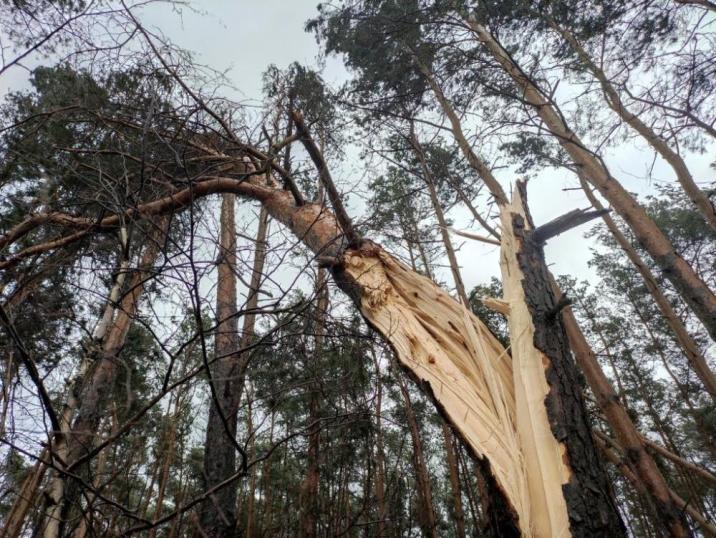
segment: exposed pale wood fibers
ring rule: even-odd
[[[504,294],[503,299],[509,306],[509,323],[516,410],[516,425],[524,458],[529,462],[527,477],[531,510],[529,514],[530,527],[536,536],[570,536],[569,521],[566,503],[562,493],[562,486],[569,481],[570,471],[566,464],[565,446],[554,438],[544,401],[550,391],[545,372],[550,360],[534,345],[535,328],[527,304],[522,282],[525,277],[516,256],[522,248],[512,226],[514,214],[525,216],[519,192],[515,191],[512,202],[502,208],[501,215],[502,231],[501,236],[502,244],[500,262]]]
[[[378,247],[347,252],[344,270],[359,286],[361,291],[360,308],[363,315],[392,345],[401,363],[420,380],[426,382],[450,421],[478,456],[487,458],[497,482],[522,522],[530,512],[525,467],[514,426],[515,409],[510,356],[483,323],[433,282],[402,265]]]

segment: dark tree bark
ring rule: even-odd
[[[526,207],[526,191],[524,183],[518,183],[518,191],[525,214],[511,213],[513,232],[518,244],[515,254],[523,274],[522,287],[534,328],[534,347],[541,352],[547,360],[545,375],[549,389],[545,402],[550,426],[555,439],[564,444],[566,451],[565,455],[570,472],[569,480],[562,488],[567,507],[571,532],[574,537],[624,536],[626,532],[617,508],[609,480],[593,440],[581,389],[576,365],[570,351],[568,338],[560,316],[560,304],[553,291],[551,278],[545,261],[542,244],[532,240],[531,233],[534,227]]]
[[[223,194],[221,207],[216,314],[217,318],[215,341],[215,361],[210,367],[211,401],[206,436],[204,460],[204,471],[205,487],[209,489],[236,473],[236,455],[235,439],[237,427],[237,414],[240,395],[240,384],[239,365],[240,361],[236,295],[236,263],[235,196],[231,194]],[[201,526],[204,533],[211,537],[227,537],[235,535],[237,488],[229,486],[214,493],[202,508]]]

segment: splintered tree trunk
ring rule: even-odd
[[[220,218],[220,234],[216,299],[216,328],[214,361],[210,368],[210,383],[211,401],[206,436],[204,459],[205,488],[212,488],[234,474],[236,469],[236,449],[234,445],[237,427],[237,415],[239,399],[239,341],[237,317],[235,204],[235,195],[223,194]],[[211,537],[233,537],[236,522],[235,517],[237,492],[235,487],[229,486],[214,493],[204,505],[201,516],[201,530]]]
[[[264,185],[255,180],[238,184],[225,182],[226,187],[262,202],[272,217],[289,228],[314,252],[323,256],[334,256],[337,261],[332,270],[335,281],[356,303],[367,322],[389,341],[401,364],[410,370],[432,397],[468,447],[483,471],[494,509],[491,513],[495,534],[503,536],[537,536],[524,521],[529,521],[529,498],[526,487],[524,462],[514,426],[514,393],[510,360],[503,348],[481,321],[429,279],[403,266],[375,244],[365,241],[357,248],[345,249],[347,242],[334,216],[319,204],[296,205],[290,193],[276,188],[264,177]],[[218,182],[213,188],[225,185]]]
[[[468,305],[469,301],[460,271],[456,254],[448,233],[447,222],[435,185],[434,177],[427,163],[423,149],[411,126],[411,143],[420,164],[423,175],[441,232],[441,236],[448,259],[458,298],[463,305]],[[456,529],[458,537],[465,537],[465,524],[455,443],[449,425],[443,421],[442,423],[451,487],[453,498]],[[425,256],[421,250],[426,275],[432,279],[432,272]],[[489,511],[489,504],[485,503],[485,509]],[[419,241],[416,245],[421,248]]]
[[[566,306],[561,312],[561,317],[569,342],[583,373],[597,400],[598,405],[604,412],[611,426],[622,443],[628,447],[630,462],[636,470],[636,474],[645,486],[645,490],[651,494],[659,509],[659,515],[673,536],[688,536],[688,528],[670,497],[666,483],[654,461],[646,451],[637,431],[628,414],[622,405],[578,326],[570,308]],[[526,206],[524,191],[520,190],[520,205],[524,213],[513,213],[513,220],[515,215],[522,215],[526,226],[521,232],[523,237],[527,237],[532,226]],[[563,298],[550,274],[546,272],[559,306]],[[549,316],[542,316],[544,320]],[[536,303],[528,301],[532,305]]]
[[[505,298],[508,306],[516,401],[516,426],[522,445],[526,464],[532,523],[538,535],[619,536],[625,532],[612,497],[610,485],[592,438],[576,369],[564,330],[541,246],[529,237],[533,226],[525,208],[526,191],[520,183],[511,204],[503,208],[501,213],[502,235],[501,265]]]
[[[400,372],[396,372],[399,386],[405,406],[405,410],[413,447],[413,464],[417,486],[419,502],[418,511],[418,519],[424,537],[437,537],[437,527],[433,501],[432,488],[423,449],[422,441],[416,416],[407,388]]]
[[[704,325],[712,339],[716,340],[716,296],[694,270],[675,250],[672,244],[633,196],[613,177],[600,159],[589,151],[577,135],[569,128],[555,104],[549,100],[487,29],[472,18],[466,21],[478,38],[520,89],[526,102],[533,107],[544,123],[549,132],[554,135],[587,180],[598,189],[601,194],[632,229],[636,237]]]
[[[440,228],[442,241],[447,255],[458,297],[464,306],[468,306],[469,302],[454,248],[448,232],[447,221],[438,194],[435,184],[434,177],[426,160],[423,149],[411,125],[411,141],[422,170],[425,182],[427,186],[433,208]],[[456,529],[458,537],[465,537],[465,525],[457,461],[452,433],[448,425],[443,421],[442,426],[453,498]]]
[[[540,250],[524,241],[518,226],[515,234],[502,234],[504,257],[524,278],[511,283],[512,358],[478,318],[429,279],[402,265],[377,245],[367,240],[347,239],[335,215],[320,204],[308,203],[297,205],[291,193],[279,188],[270,177],[259,175],[249,165],[252,177],[240,180],[219,177],[205,180],[186,194],[180,193],[145,206],[144,214],[160,213],[182,206],[198,194],[230,192],[261,201],[270,216],[291,230],[301,241],[330,264],[335,281],[357,305],[366,322],[387,340],[400,364],[411,372],[469,449],[482,470],[493,509],[490,514],[495,534],[502,536],[550,537],[555,536],[622,536],[624,532],[590,434],[575,373],[561,324],[552,320],[555,303]],[[547,497],[553,505],[547,513],[539,512]],[[537,421],[531,433],[525,415]],[[515,311],[523,321],[515,324]],[[504,222],[512,226],[513,219],[507,217]],[[524,351],[526,358],[515,356]]]

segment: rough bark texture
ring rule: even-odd
[[[604,413],[618,440],[627,450],[627,457],[637,476],[658,506],[658,515],[672,536],[688,536],[688,526],[682,520],[682,515],[671,499],[666,482],[655,462],[645,449],[644,444],[626,409],[622,406],[611,384],[601,368],[597,358],[584,337],[569,306],[561,312],[564,326],[578,364],[594,395],[598,405]]]
[[[570,532],[574,537],[605,536],[624,536],[625,531],[612,495],[609,481],[592,438],[575,363],[571,355],[566,334],[559,315],[559,307],[551,286],[551,281],[541,245],[532,241],[529,236],[533,226],[523,204],[526,194],[522,185],[515,194],[514,210],[509,212],[512,220],[512,232],[518,243],[514,251],[522,274],[522,287],[526,304],[534,327],[533,338],[534,347],[542,353],[544,373],[549,389],[544,401],[552,433],[557,441],[565,447],[564,462],[569,471],[568,480],[563,484],[562,489],[568,512]],[[508,233],[503,228],[503,237]]]
[[[215,360],[210,369],[212,388],[212,398],[206,435],[204,462],[205,488],[210,489],[236,473],[236,449],[234,445],[237,426],[237,413],[240,393],[239,384],[239,343],[236,295],[236,274],[235,195],[223,194],[220,221],[220,241],[219,245],[216,310],[217,321],[215,339]],[[237,491],[235,487],[226,487],[213,494],[208,502],[204,504],[201,519],[202,530],[210,537],[227,537],[235,535]]]

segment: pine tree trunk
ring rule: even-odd
[[[375,465],[376,465],[374,489],[376,501],[378,509],[377,520],[377,538],[385,538],[387,530],[388,509],[385,498],[386,477],[384,445],[382,419],[382,381],[380,378],[380,366],[377,357],[373,351],[373,356],[377,382],[375,404],[376,408],[375,425],[376,434],[375,451]]]
[[[433,503],[433,498],[431,482],[423,450],[422,442],[416,415],[406,386],[402,378],[401,373],[396,371],[396,375],[405,406],[405,412],[413,446],[413,464],[417,486],[419,502],[418,511],[418,519],[424,537],[437,537],[437,529],[436,518]]]
[[[604,71],[598,66],[594,62],[573,34],[566,29],[561,27],[552,19],[548,17],[548,24],[558,33],[562,36],[579,58],[582,63],[600,83],[607,104],[619,117],[647,141],[658,154],[672,167],[677,179],[692,202],[712,228],[716,231],[716,210],[705,192],[699,188],[681,156],[669,146],[667,142],[657,135],[657,133],[624,105],[618,92],[609,80]]]
[[[641,276],[647,289],[653,298],[665,320],[673,332],[685,355],[691,367],[702,382],[712,398],[716,398],[716,376],[709,366],[697,343],[692,337],[659,286],[656,278],[647,265],[619,228],[614,220],[606,213],[602,218],[619,245],[636,268]],[[604,209],[602,205],[592,192],[585,179],[580,175],[581,186],[590,202],[595,209]]]
[[[309,397],[308,430],[308,448],[306,462],[306,473],[300,488],[299,503],[301,514],[299,529],[299,536],[305,538],[314,538],[317,534],[319,511],[318,501],[320,473],[319,462],[320,440],[320,383],[315,377],[318,373],[317,362],[320,358],[323,350],[326,311],[328,306],[328,295],[326,273],[325,269],[320,268],[318,272],[316,283],[317,302],[315,316],[315,345],[312,353],[308,352],[311,357],[306,357],[314,366],[307,367],[314,379],[310,382],[308,388],[310,392]]]
[[[531,522],[539,536],[559,535],[586,536],[623,536],[625,531],[613,499],[609,481],[591,436],[591,430],[579,385],[577,369],[572,358],[541,246],[530,239],[530,232],[534,228],[526,208],[526,193],[523,184],[519,183],[511,205],[502,209],[502,234],[501,265],[505,298],[510,307],[509,320],[516,400],[516,426],[527,463],[527,478],[530,504],[533,508]]]
[[[246,528],[245,533],[246,538],[252,538],[255,534],[254,530],[256,483],[256,469],[255,467],[251,469],[248,492]],[[255,458],[256,447],[255,446],[255,434],[253,422],[253,410],[251,397],[248,402],[247,417],[248,435],[251,440],[250,451],[251,458]],[[270,443],[272,442],[274,423],[274,416],[272,413],[270,436]]]
[[[236,333],[237,322],[236,318],[235,235],[233,195],[225,195],[222,204],[219,285],[217,292],[217,315],[219,322],[217,329],[222,337],[217,337],[215,355],[222,358],[216,366],[222,400],[222,410],[235,436],[235,431],[246,372],[251,356],[249,352],[239,354],[239,350],[249,346],[254,335],[257,308],[266,255],[266,239],[268,227],[268,212],[262,207],[259,216],[254,259],[241,336]],[[210,426],[207,430],[207,449],[205,456],[207,487],[223,481],[235,472],[235,448],[227,435],[215,402],[212,401],[210,412]],[[205,505],[202,527],[211,536],[228,536],[236,524],[236,490],[232,485],[215,494],[217,501]],[[225,521],[217,515],[216,502],[227,516]],[[226,458],[222,464],[215,459],[220,456]],[[231,203],[226,199],[231,196]]]
[[[620,401],[598,362],[597,358],[582,333],[569,306],[562,309],[562,320],[576,359],[594,395],[598,405],[605,415],[621,444],[626,447],[629,460],[636,472],[635,478],[643,484],[643,490],[649,493],[658,507],[658,514],[663,524],[670,532],[672,536],[689,536],[688,527],[683,520],[679,509],[674,504],[670,496],[667,484],[656,463],[646,451],[643,443],[626,409],[621,405]]]
[[[88,353],[82,359],[77,372],[69,384],[66,401],[63,408],[60,424],[62,429],[61,435],[51,440],[52,448],[51,455],[55,465],[60,469],[67,463],[69,454],[72,423],[80,403],[80,394],[93,361],[94,357]],[[127,235],[126,229],[122,228],[120,245],[123,252],[112,288],[102,315],[93,332],[91,346],[96,344],[101,347],[115,316],[117,305],[123,289],[129,264],[126,254],[128,247],[126,243]],[[49,507],[44,517],[43,530],[43,538],[54,538],[59,536],[62,520],[63,500],[66,484],[66,477],[55,470],[45,497]]]
[[[41,485],[41,483],[48,468],[46,461],[49,460],[49,451],[45,448],[40,454],[36,463],[33,469],[23,482],[22,485],[10,510],[4,518],[4,527],[0,529],[0,538],[18,538],[20,535],[24,526],[28,512],[34,507]]]
[[[712,339],[716,340],[716,296],[682,257],[677,253],[669,240],[659,229],[636,200],[609,172],[603,163],[587,149],[579,138],[565,123],[555,104],[547,99],[531,79],[520,68],[486,28],[474,20],[467,20],[470,28],[520,89],[526,102],[531,105],[577,166],[586,179],[598,189],[600,193],[631,228],[638,239],[706,328]]]
[[[141,296],[146,268],[153,264],[158,255],[159,245],[166,233],[167,217],[162,217],[153,237],[143,252],[139,270],[127,285],[125,295],[122,297],[129,265],[126,227],[120,229],[121,262],[103,314],[93,332],[91,346],[100,358],[90,353],[83,357],[75,377],[69,385],[68,396],[61,415],[61,435],[54,439],[52,453],[56,466],[61,470],[82,457],[93,445],[95,432],[99,426],[117,370],[115,357],[122,349]],[[68,479],[60,470],[53,473],[46,497],[48,505],[44,518],[42,532],[44,538],[57,538],[65,532],[65,525],[80,496],[80,484]],[[83,465],[83,471],[88,470],[89,462]]]
[[[421,166],[424,180],[427,186],[433,208],[435,212],[436,218],[441,231],[441,236],[449,262],[458,297],[463,304],[467,306],[469,302],[460,271],[456,255],[449,235],[447,223],[444,213],[435,185],[433,174],[429,167],[422,147],[415,134],[411,123],[411,142]]]
[[[77,528],[72,534],[72,538],[85,538],[90,530],[94,528],[92,524],[95,519],[95,506],[96,496],[93,492],[86,495],[87,499],[87,505],[82,514],[81,520]],[[92,484],[93,488],[98,488],[102,482],[102,477],[106,472],[108,451],[104,450],[99,454]],[[115,433],[117,424],[113,417],[108,434]],[[107,527],[111,529],[115,528],[114,522],[117,516],[113,514],[110,523]]]
[[[156,523],[160,518],[162,514],[165,495],[167,486],[170,476],[170,469],[173,462],[175,450],[177,430],[177,423],[180,417],[181,394],[177,394],[175,398],[173,414],[169,417],[169,430],[166,435],[161,452],[162,463],[161,468],[161,476],[155,504],[154,522]],[[156,538],[157,527],[153,527],[148,534],[148,538]]]
[[[237,428],[237,415],[240,393],[240,359],[237,315],[235,201],[234,194],[223,194],[220,218],[220,232],[216,304],[216,314],[217,318],[215,340],[214,361],[210,368],[211,400],[206,436],[204,458],[204,476],[206,490],[213,487],[235,474],[237,454],[234,446]],[[228,538],[235,534],[237,489],[233,485],[215,492],[203,506],[200,523],[203,532],[211,538]]]
[[[441,424],[445,446],[451,489],[453,500],[453,512],[457,538],[465,538],[466,534],[465,527],[465,518],[463,508],[459,472],[457,461],[456,447],[450,427],[443,421]]]

